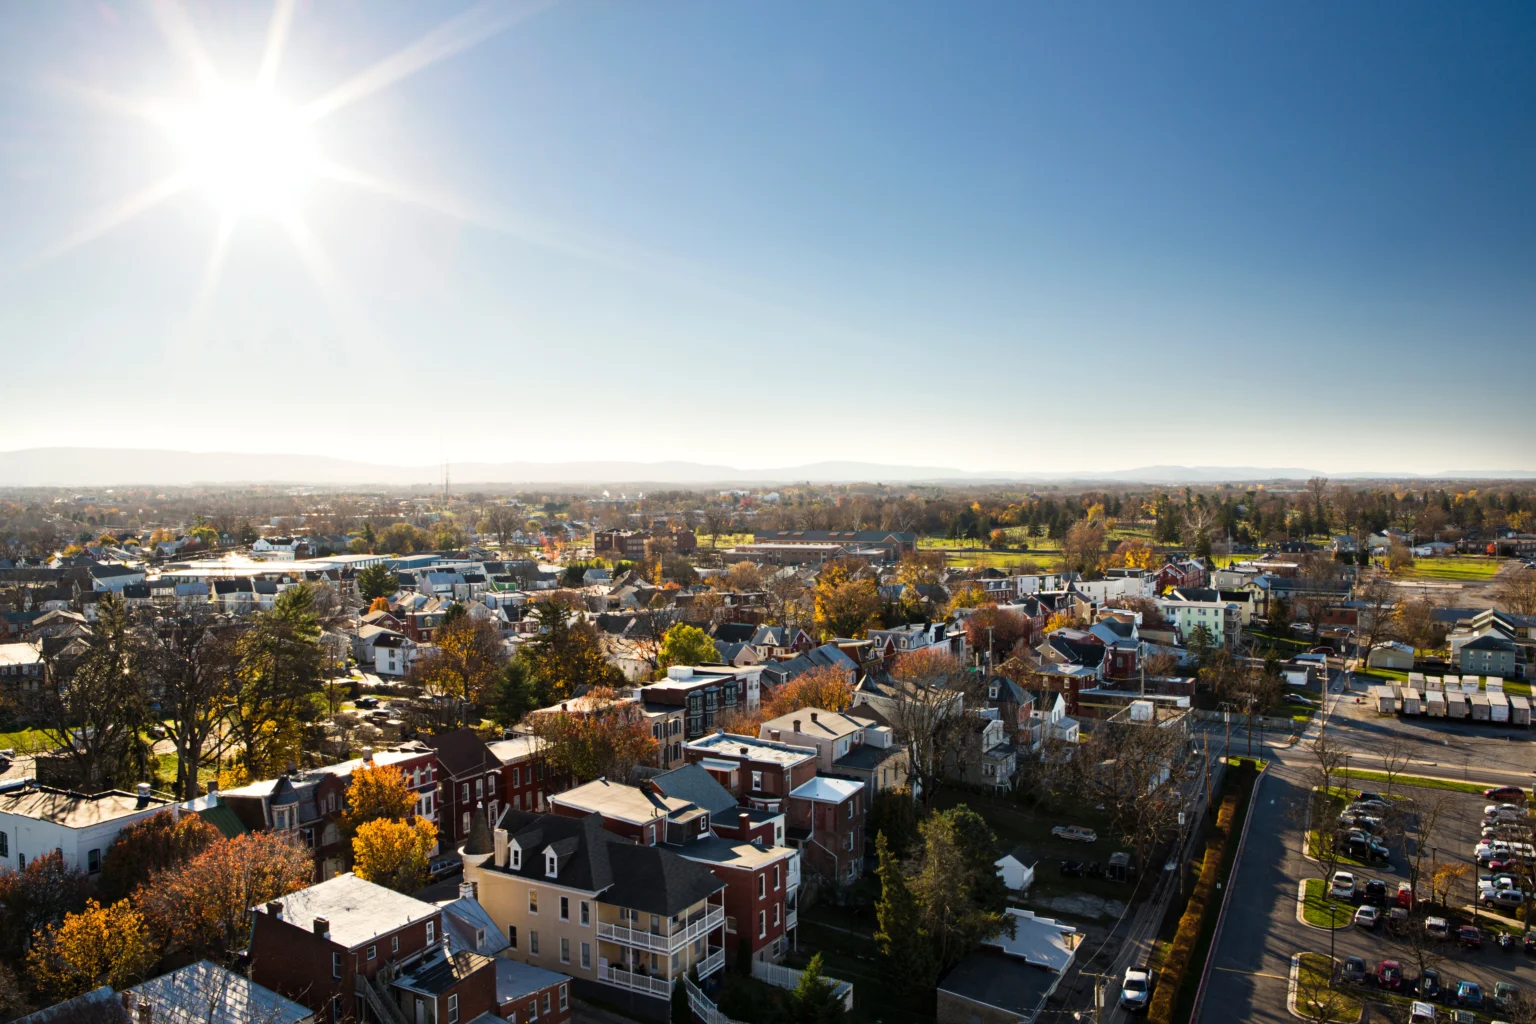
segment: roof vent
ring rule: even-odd
[[[361,749],[362,760],[365,762],[372,762],[374,753],[373,748],[365,746]]]
[[[813,724],[818,722],[818,713],[814,711],[810,713],[810,719]]]
[[[743,744],[740,748],[740,753],[745,756],[749,753],[749,747]]]

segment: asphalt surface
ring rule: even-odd
[[[1330,952],[1330,932],[1305,925],[1297,919],[1297,893],[1300,880],[1321,875],[1321,868],[1303,857],[1302,820],[1298,815],[1310,786],[1309,769],[1313,763],[1308,744],[1322,724],[1316,722],[1296,747],[1270,747],[1271,767],[1252,806],[1248,843],[1231,877],[1227,923],[1213,957],[1200,1020],[1290,1021],[1286,1004],[1291,956],[1301,951]],[[1354,704],[1358,683],[1342,683],[1326,722],[1333,741],[1352,752],[1351,766],[1380,769],[1380,757],[1397,736],[1408,746],[1409,773],[1531,786],[1536,759],[1531,732],[1498,726],[1379,716],[1368,703]],[[1528,993],[1536,992],[1536,962],[1519,952],[1506,953],[1489,940],[1481,951],[1445,950],[1439,969],[1446,984],[1464,978],[1480,982],[1489,997],[1496,981],[1512,981]],[[1485,799],[1478,794],[1402,789],[1425,800],[1445,796],[1448,804],[1431,843],[1435,860],[1470,860]],[[1383,958],[1401,960],[1408,975],[1417,974],[1412,953],[1404,943],[1383,933],[1350,928],[1333,933],[1334,956],[1362,956],[1372,967]],[[1382,878],[1392,891],[1407,875],[1401,852],[1395,850],[1392,864],[1378,869],[1350,869],[1360,878]],[[1385,789],[1378,782],[1364,788]]]

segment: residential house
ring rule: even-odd
[[[101,870],[102,857],[123,828],[172,806],[171,800],[153,794],[148,783],[139,784],[135,793],[113,790],[89,795],[37,783],[30,779],[0,789],[0,869],[21,870],[29,861],[56,851],[61,853],[66,867],[82,870],[94,879]]]
[[[1387,641],[1375,645],[1370,651],[1367,657],[1367,667],[1406,671],[1412,670],[1415,663],[1415,650],[1411,645],[1393,641]]]
[[[762,671],[762,678],[775,690],[812,669],[824,669],[837,673],[851,687],[857,678],[858,664],[838,644],[828,643],[801,652],[785,660],[776,661],[765,665]]]
[[[456,847],[468,839],[475,809],[483,805],[490,821],[499,813],[503,801],[502,761],[472,729],[463,728],[447,733],[426,737],[422,742],[436,752],[440,786],[440,842],[444,848]]]
[[[688,763],[700,766],[744,807],[774,814],[782,814],[790,792],[817,776],[819,752],[815,746],[792,744],[776,740],[718,732],[687,743],[684,752]]]
[[[936,1021],[940,1024],[1015,1024],[1042,1020],[1046,1003],[1072,965],[1083,936],[1072,927],[1018,908],[1007,908],[1014,927],[983,943],[983,948],[964,957],[938,983]]]
[[[125,586],[145,584],[147,577],[145,569],[141,567],[133,567],[119,563],[95,562],[88,567],[93,591],[102,592],[120,592]]]
[[[997,792],[1012,790],[1017,770],[1015,749],[1000,713],[987,707],[968,714],[966,731],[950,754],[949,768],[964,782],[981,789]]]
[[[251,979],[303,1004],[331,1022],[412,1020],[425,1024],[465,1024],[486,1012],[498,1017],[495,962],[471,950],[452,950],[440,908],[346,873],[254,908],[249,957]]]
[[[1160,593],[1172,589],[1183,587],[1203,587],[1207,581],[1207,572],[1203,563],[1190,559],[1171,559],[1153,573],[1155,589]]]
[[[421,653],[421,645],[409,637],[390,631],[385,631],[372,637],[372,643],[374,655],[373,670],[378,675],[398,678],[407,675]]]
[[[1520,674],[1519,647],[1513,639],[1490,632],[1460,645],[1457,664],[1462,675],[1484,675],[1505,678],[1512,678]]]
[[[201,960],[121,990],[117,998],[123,1012],[122,1024],[318,1024],[318,1017],[310,1008],[209,960]],[[107,1024],[104,1019],[85,1016],[85,1020],[97,1020]]]
[[[725,967],[723,884],[705,867],[681,857],[664,847],[633,844],[604,828],[601,814],[578,817],[531,813],[508,808],[491,830],[477,817],[475,833],[462,849],[466,882],[475,885],[479,902],[510,941],[505,956],[570,974],[574,993],[623,1007],[629,1013],[660,1020],[670,1017],[669,1001],[675,981],[694,969],[705,979]]]
[[[502,765],[500,801],[502,806],[531,811],[543,811],[548,793],[545,776],[545,765],[534,756],[542,741],[528,734],[485,743],[487,748]]]
[[[642,688],[645,702],[684,709],[683,741],[693,740],[714,730],[718,721],[739,708],[746,710],[746,688],[743,670],[726,670],[721,667],[697,666],[672,666],[668,670],[666,679]]]
[[[868,800],[863,782],[818,775],[791,791],[785,803],[788,844],[800,850],[805,871],[835,886],[852,884],[861,875],[865,848],[865,828]]]

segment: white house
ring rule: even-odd
[[[93,590],[100,592],[120,592],[126,586],[145,583],[147,578],[145,570],[141,567],[133,567],[119,563],[98,563],[91,564],[88,570],[92,580]]]
[[[378,675],[399,677],[406,675],[419,654],[420,647],[416,642],[401,634],[390,631],[375,637],[373,642],[374,662],[374,670]]]
[[[1024,892],[1031,886],[1035,878],[1035,870],[1039,857],[1032,856],[1022,847],[1016,847],[995,862],[999,874],[1008,889],[1015,892]]]
[[[0,870],[20,870],[27,862],[57,850],[62,852],[66,866],[80,868],[93,877],[100,873],[102,858],[122,828],[170,806],[170,801],[152,795],[148,783],[139,784],[137,795],[115,790],[89,796],[41,785],[30,779],[8,784],[0,791]]]

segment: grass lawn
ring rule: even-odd
[[[1396,682],[1400,683],[1407,682],[1409,672],[1382,668],[1371,668],[1362,672],[1358,671],[1354,674],[1366,676],[1384,683]]]
[[[18,754],[33,753],[48,749],[51,745],[46,739],[43,731],[32,729],[26,729],[17,731],[0,733],[0,749],[15,749]]]
[[[1394,786],[1406,786],[1480,794],[1488,787],[1485,783],[1432,778],[1402,774],[1396,774],[1393,779]],[[1351,783],[1368,782],[1386,784],[1388,775],[1379,771],[1352,769],[1348,773],[1347,781]]]
[[[1307,923],[1324,928],[1342,928],[1352,923],[1355,907],[1351,904],[1327,898],[1327,882],[1322,879],[1307,879],[1303,915]]]
[[[1532,694],[1532,688],[1530,683],[1522,681],[1511,680],[1505,679],[1503,687],[1503,691],[1506,695],[1530,697]]]
[[[1326,955],[1305,952],[1300,958],[1296,999],[1298,1012],[1307,1020],[1323,1019],[1340,1024],[1352,1024],[1359,1019],[1363,1011],[1363,1001],[1344,988],[1329,988],[1333,975],[1333,965]]]
[[[699,551],[708,551],[712,546],[717,549],[722,550],[741,544],[751,543],[754,535],[746,532],[736,533],[722,533],[713,537],[707,533],[699,532],[695,535]]]
[[[1003,569],[1029,562],[1035,563],[1041,572],[1057,572],[1060,567],[1060,557],[1052,553],[1042,553],[1032,550],[1028,552],[1004,551],[989,551],[982,548],[974,551],[952,552],[946,554],[946,564],[955,566]]]
[[[1397,574],[1398,578],[1458,582],[1486,582],[1494,577],[1506,559],[1483,556],[1452,556],[1448,557],[1429,557],[1416,559],[1414,565]]]

